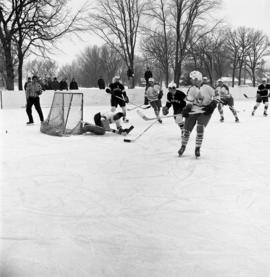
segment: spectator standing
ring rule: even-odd
[[[34,123],[33,117],[32,114],[32,107],[34,104],[36,111],[37,111],[41,122],[45,121],[44,120],[43,114],[42,111],[40,104],[40,100],[39,95],[41,95],[42,91],[41,85],[39,84],[37,76],[33,76],[32,78],[32,82],[27,83],[26,88],[26,100],[27,98],[26,112],[28,116],[29,120],[26,125],[30,125]]]
[[[131,67],[128,67],[127,73],[128,81],[128,88],[133,88],[133,84],[134,74],[133,69],[132,71]]]
[[[105,89],[105,82],[103,78],[102,77],[101,75],[98,80],[98,85],[99,89]]]
[[[63,90],[68,90],[68,85],[66,81],[66,78],[64,78],[60,81],[59,85],[59,89],[62,91]]]
[[[59,83],[56,76],[55,78],[54,76],[54,78],[51,85],[52,86],[52,90],[57,91],[59,88]]]
[[[148,66],[144,74],[144,78],[146,82],[146,87],[148,85],[149,81],[149,79],[153,77],[152,73],[149,67]]]
[[[69,85],[70,90],[78,90],[78,85],[76,81],[75,82],[75,78],[72,78],[71,82],[70,83],[70,87]]]
[[[144,78],[146,82],[145,92],[144,101],[144,105],[148,105],[149,103],[148,99],[146,95],[146,92],[149,86],[150,86],[149,83],[149,79],[153,77],[152,73],[149,67],[148,66],[144,74]]]

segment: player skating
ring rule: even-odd
[[[182,113],[183,108],[186,106],[185,97],[186,99],[186,94],[180,90],[176,88],[176,83],[172,82],[168,85],[168,89],[166,105],[162,108],[163,115],[167,115],[171,106],[173,107],[173,111],[175,122],[180,128],[181,129],[181,133],[183,134],[183,130],[184,124]]]
[[[260,105],[262,101],[264,105],[264,111],[263,115],[265,116],[269,115],[267,114],[268,106],[268,91],[270,88],[270,84],[266,84],[267,80],[266,78],[262,78],[262,82],[258,87],[257,92],[256,103],[254,107],[252,112],[252,116],[256,115],[255,114],[255,112]]]
[[[119,76],[115,76],[113,79],[113,81],[106,90],[106,92],[111,94],[111,110],[113,113],[116,109],[118,105],[122,108],[123,114],[123,120],[124,122],[128,122],[128,120],[126,117],[126,103],[130,102],[129,101],[124,87],[120,81],[120,77]]]
[[[184,108],[182,113],[184,117],[186,117],[184,125],[184,130],[182,138],[182,143],[181,147],[178,152],[179,156],[182,156],[185,150],[191,133],[195,125],[197,124],[196,130],[197,132],[196,139],[195,154],[196,158],[200,156],[200,150],[202,143],[204,134],[204,130],[207,125],[216,106],[216,95],[214,89],[207,85],[202,85],[202,74],[198,71],[192,71],[190,74],[192,85],[188,91],[186,99],[186,107]]]
[[[162,123],[162,121],[160,118],[160,110],[162,105],[161,104],[161,99],[163,95],[163,92],[159,85],[154,83],[155,82],[153,78],[150,78],[149,81],[149,86],[146,91],[146,96],[151,106],[154,110],[156,116],[159,123]]]
[[[216,82],[218,82],[218,84],[216,88],[216,93],[218,93],[219,97],[218,110],[220,114],[220,122],[224,122],[224,119],[223,106],[228,105],[230,110],[234,116],[235,118],[235,122],[239,122],[239,117],[238,119],[237,113],[234,107],[234,100],[231,94],[230,94],[228,86],[224,84],[222,80],[220,79]]]
[[[131,126],[128,128],[124,129],[121,125],[121,120],[124,116],[125,115],[121,112],[99,112],[94,115],[94,119],[95,125],[91,124],[92,123],[85,122],[83,127],[82,130],[83,133],[88,132],[92,132],[96,134],[103,135],[104,135],[106,131],[111,132],[117,133],[122,135],[126,135],[135,127]],[[111,128],[109,124],[115,124],[116,128],[116,130]]]

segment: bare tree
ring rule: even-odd
[[[201,71],[210,78],[210,82],[214,85],[216,79],[224,75],[228,71],[229,67],[228,62],[228,58],[226,52],[225,36],[223,34],[222,30],[219,29],[211,33],[205,35],[197,40],[192,39],[189,46],[189,50],[188,54],[192,56],[194,63],[194,68],[201,68]]]
[[[208,28],[208,24],[204,21],[207,15],[209,20],[209,13],[213,10],[219,6],[220,0],[171,0],[171,13],[173,21],[172,22],[172,27],[175,32],[175,62],[174,66],[175,70],[175,81],[178,85],[181,76],[183,63],[187,55],[188,45],[190,43],[194,28],[200,26],[201,36],[209,32],[213,27]],[[215,26],[218,24],[214,23],[212,24]]]
[[[242,27],[238,27],[236,31],[236,33],[238,40],[238,60],[239,58],[238,65],[238,85],[241,85],[242,81],[242,71],[245,70],[245,66],[247,57],[249,53],[252,42],[252,32],[250,28]]]
[[[141,50],[143,51],[144,55],[148,57],[148,60],[151,60],[151,63],[157,65],[157,69],[165,74],[165,80],[166,88],[168,85],[170,64],[172,64],[173,55],[174,49],[174,39],[172,35],[173,34],[166,34],[166,39],[165,38],[163,33],[157,31],[153,32],[154,31],[148,32],[150,31],[146,32],[147,36],[144,37],[141,42]],[[166,44],[163,42],[166,40]]]
[[[165,74],[165,79],[166,87],[168,86],[169,78],[169,67],[171,54],[170,49],[170,39],[172,36],[168,25],[169,19],[168,20],[169,12],[168,0],[158,0],[156,1],[150,1],[147,9],[145,13],[150,19],[152,23],[154,20],[155,30],[149,28],[148,19],[144,27],[145,38],[142,44],[142,48],[143,52],[153,60],[157,60],[160,67]]]
[[[3,45],[5,57],[7,76],[7,85],[8,89],[14,89],[14,69],[12,65],[13,59],[11,48],[15,43],[19,62],[18,66],[19,78],[19,88],[22,88],[22,68],[25,55],[30,49],[30,47],[38,48],[43,54],[49,46],[48,43],[53,44],[55,40],[61,37],[65,34],[76,31],[83,30],[82,23],[84,19],[82,15],[82,11],[85,11],[85,8],[80,9],[74,16],[67,8],[67,0],[42,0],[38,1],[34,0],[0,0],[1,9],[0,10],[0,39]]]
[[[113,48],[108,47],[110,46],[104,45],[101,50],[100,54],[101,64],[101,68],[100,77],[101,75],[104,79],[106,83],[110,83],[113,77],[121,67],[122,65],[122,59],[118,52]]]
[[[226,46],[228,54],[229,59],[231,63],[232,71],[232,87],[234,87],[235,83],[235,79],[240,57],[239,49],[239,45],[238,38],[236,30],[229,29],[226,31],[226,35],[227,39],[226,42]]]
[[[27,76],[31,76],[36,75],[43,79],[47,78],[48,77],[55,77],[58,69],[56,62],[48,59],[35,59],[31,61],[27,62],[24,68],[25,71]]]
[[[145,8],[145,0],[100,0],[98,3],[98,8],[96,8],[95,13],[90,14],[90,29],[106,42],[109,46],[119,52],[125,63],[127,67],[130,67],[134,72],[134,67],[135,49],[137,41],[138,30],[141,18],[142,13]],[[134,88],[134,82],[133,85]]]
[[[250,43],[249,51],[247,57],[247,67],[249,68],[253,86],[257,85],[256,84],[256,70],[262,62],[262,58],[268,55],[270,55],[270,45],[269,38],[261,31],[259,31],[251,30],[251,45]]]

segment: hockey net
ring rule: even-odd
[[[55,92],[49,114],[46,120],[42,124],[40,130],[41,132],[49,135],[60,136],[74,135],[82,133],[83,109],[83,93],[75,93]]]

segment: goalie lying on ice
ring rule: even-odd
[[[104,135],[106,131],[108,132],[112,132],[120,134],[125,135],[130,131],[130,128],[126,129],[123,129],[121,125],[121,120],[124,116],[125,115],[121,112],[116,112],[118,113],[112,112],[106,112],[102,113],[100,112],[94,115],[94,119],[95,125],[85,122],[83,127],[82,129],[83,133],[90,132],[94,133],[98,135]],[[113,122],[116,126],[117,130],[111,129],[110,124],[113,124]]]

